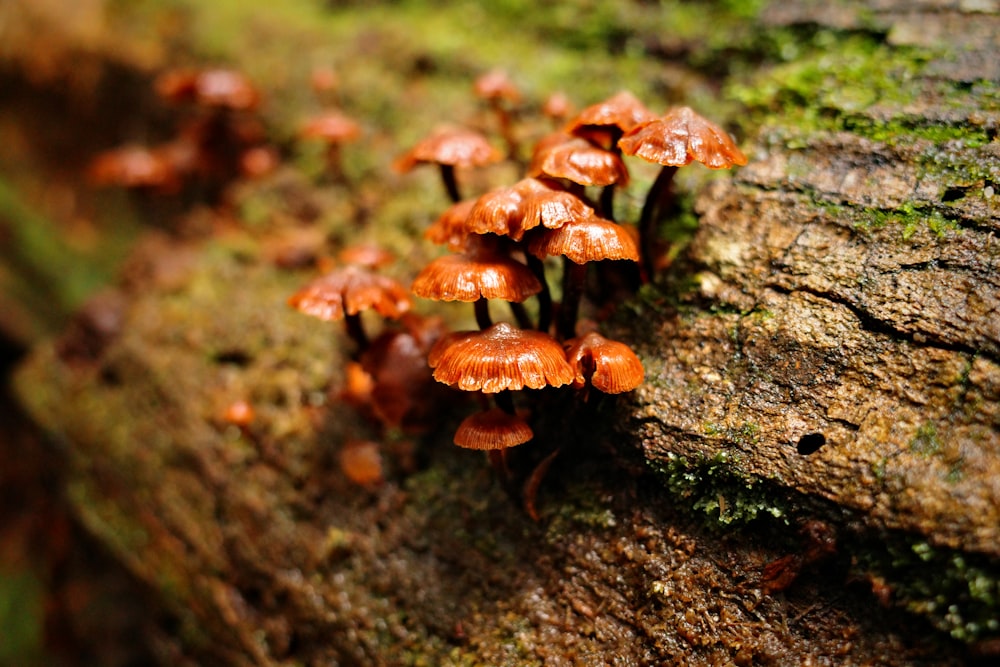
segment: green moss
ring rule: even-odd
[[[857,549],[857,565],[861,571],[876,574],[889,582],[895,603],[914,613],[926,618],[936,627],[960,641],[969,642],[1000,633],[1000,581],[997,577],[997,564],[984,557],[932,546],[925,541],[908,536],[894,536],[880,545],[866,544]]]
[[[673,454],[652,464],[663,477],[666,488],[682,502],[694,510],[705,514],[709,524],[716,526],[745,525],[760,519],[776,519],[784,523],[788,522],[788,511],[782,501],[765,487],[764,483],[741,472],[737,458],[723,452],[711,458],[691,459]],[[730,432],[716,425],[706,425],[706,429],[715,433]],[[757,431],[750,427],[753,434]]]

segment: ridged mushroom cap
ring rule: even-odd
[[[597,146],[582,138],[571,138],[566,141],[557,143],[553,140],[536,151],[528,170],[529,177],[547,176],[551,178],[563,178],[585,186],[605,186],[613,184],[627,185],[629,180],[627,168],[619,155],[614,152]]]
[[[329,321],[341,319],[346,315],[354,315],[368,309],[373,309],[384,317],[398,318],[410,308],[411,302],[408,292],[396,281],[388,277],[375,274],[359,266],[346,266],[329,272],[312,281],[289,298],[288,304],[304,313]]]
[[[477,200],[473,199],[466,199],[453,204],[430,225],[425,230],[424,237],[433,243],[446,246],[453,251],[460,251],[466,247],[466,242],[469,232],[466,223],[470,213]]]
[[[519,329],[501,321],[482,331],[455,332],[444,336],[435,343],[428,356],[428,363],[434,370],[434,379],[464,391],[479,391],[490,393],[527,388],[538,389],[548,386],[561,386],[571,382],[576,375],[568,363],[562,348],[554,338],[543,332]]]
[[[648,161],[667,166],[684,166],[695,160],[712,169],[723,169],[747,164],[747,158],[724,129],[701,116],[688,107],[678,107],[670,110],[662,117],[637,126],[623,136],[617,144],[626,155],[636,155]]]
[[[591,210],[580,198],[566,191],[553,181],[535,178],[525,178],[510,186],[496,189],[481,196],[471,209],[465,223],[469,232],[480,234],[494,234],[509,237],[519,242],[526,231],[536,227],[556,228],[574,219],[586,216]]]
[[[512,302],[521,302],[542,290],[542,286],[538,279],[526,265],[484,243],[474,243],[463,253],[436,258],[418,274],[411,287],[412,292],[420,297],[435,300],[473,302],[481,298],[502,300]]]
[[[638,387],[644,379],[644,369],[637,355],[626,345],[620,342],[608,339],[595,332],[591,332],[565,342],[567,359],[575,371],[574,386],[580,388],[589,382],[594,388],[605,393],[614,394],[630,391]]]
[[[527,442],[533,438],[532,428],[522,419],[509,414],[498,408],[494,408],[468,416],[460,424],[454,436],[454,443],[463,448],[479,450],[493,450],[509,448]]]
[[[408,151],[400,156],[393,164],[395,171],[407,172],[419,163],[430,163],[464,167],[482,166],[502,159],[502,153],[491,144],[486,137],[475,131],[459,127],[442,127],[434,131],[431,135],[417,143]]]
[[[579,264],[595,261],[612,260],[639,260],[638,246],[632,233],[628,228],[592,214],[588,217],[570,222],[557,229],[546,230],[535,235],[528,243],[528,251],[539,258],[562,255]]]
[[[650,111],[629,91],[620,91],[609,98],[585,108],[566,126],[566,131],[574,135],[604,145],[604,142],[627,132],[639,124],[655,119],[656,115]]]

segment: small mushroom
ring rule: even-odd
[[[701,162],[711,169],[722,169],[745,165],[748,159],[724,130],[687,107],[678,107],[670,110],[662,117],[641,124],[628,131],[617,143],[623,154],[638,156],[650,162],[661,163],[662,167],[646,197],[638,224],[643,252],[642,266],[647,276],[651,276],[655,267],[652,238],[656,211],[667,207],[671,194],[671,185],[677,169],[694,161]]]
[[[467,239],[470,233],[466,225],[469,214],[477,200],[473,199],[466,199],[452,205],[425,230],[424,237],[433,243],[440,245],[446,245],[451,251],[460,251],[465,249]]]
[[[603,393],[616,394],[630,391],[638,387],[644,379],[644,369],[637,355],[624,343],[608,339],[595,332],[590,332],[582,336],[569,340],[565,343],[567,359],[576,372],[573,384],[577,389],[589,384]]]
[[[542,290],[542,286],[532,271],[524,264],[499,251],[495,245],[482,240],[477,242],[461,254],[444,256],[434,260],[418,274],[411,287],[414,294],[423,298],[445,301],[475,302],[476,319],[482,329],[490,326],[487,299],[498,299],[510,302],[519,303]]]
[[[622,135],[638,125],[656,118],[655,114],[647,109],[633,94],[627,91],[620,91],[606,100],[586,107],[567,125],[565,131],[611,150],[616,150],[616,142]]]
[[[360,352],[367,348],[369,341],[361,322],[360,313],[371,308],[384,317],[397,319],[411,307],[411,301],[405,288],[393,279],[379,275],[359,266],[346,266],[331,271],[312,281],[289,298],[287,303],[301,312],[329,321],[344,319],[348,334],[357,344]]]
[[[533,438],[533,431],[523,419],[498,408],[490,409],[472,414],[461,422],[454,436],[454,443],[463,448],[488,451],[505,449],[519,445],[529,441]]]
[[[458,203],[461,199],[455,175],[455,169],[482,166],[498,161],[502,158],[502,154],[480,133],[460,127],[441,127],[396,159],[392,166],[399,172],[406,173],[420,163],[438,164],[444,186],[453,203]]]
[[[528,171],[529,176],[546,176],[552,178],[562,178],[584,186],[606,186],[614,184],[625,186],[629,180],[629,175],[625,164],[615,152],[604,149],[580,138],[568,138],[560,143],[549,139],[549,144],[536,152]]]
[[[304,139],[309,139],[321,141],[325,144],[327,167],[334,178],[339,179],[343,178],[343,167],[341,153],[341,148],[344,143],[354,141],[362,135],[362,129],[359,123],[341,112],[335,111],[328,111],[308,120],[302,127],[298,135]]]
[[[575,373],[567,361],[562,348],[551,336],[542,332],[515,328],[509,324],[501,322],[481,331],[454,332],[441,337],[432,348],[428,356],[428,364],[434,369],[434,379],[464,391],[480,391],[490,394],[527,388],[538,389],[549,386],[558,387],[572,382]]]
[[[562,339],[571,338],[575,332],[575,324],[586,278],[587,265],[591,262],[607,260],[624,260],[639,261],[639,249],[629,229],[592,214],[588,216],[568,223],[557,229],[545,230],[535,235],[528,243],[528,253],[540,258],[562,255],[565,259],[563,277],[563,298],[557,321],[557,332]]]
[[[477,97],[487,102],[497,116],[501,134],[508,147],[508,156],[513,160],[517,160],[519,145],[513,131],[512,113],[508,107],[520,103],[521,99],[521,93],[504,70],[494,69],[478,77],[474,84],[474,92]]]

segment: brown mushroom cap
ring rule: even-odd
[[[538,234],[528,242],[528,251],[537,257],[544,259],[547,256],[563,255],[578,264],[606,260],[624,260],[639,261],[638,247],[632,232],[627,228],[594,215],[570,222],[557,229],[547,230]]]
[[[341,250],[338,256],[343,263],[373,269],[377,269],[392,264],[395,260],[394,254],[384,248],[373,243],[359,243],[347,247]]]
[[[695,160],[712,169],[723,169],[747,164],[747,158],[730,137],[722,128],[701,116],[688,107],[678,107],[670,110],[663,117],[647,122],[632,129],[619,140],[618,145],[622,152],[629,155],[636,155],[648,161],[667,166],[684,166]]]
[[[355,140],[361,136],[361,126],[353,119],[342,113],[335,111],[329,111],[309,119],[300,129],[300,137],[307,139],[318,139],[330,143],[341,143]]]
[[[433,243],[440,245],[447,245],[452,251],[460,251],[466,247],[466,240],[469,234],[466,224],[469,214],[476,201],[475,199],[466,199],[452,205],[425,230],[424,237]]]
[[[542,113],[548,117],[557,120],[567,117],[572,112],[572,104],[568,96],[560,90],[551,94],[545,101],[542,106]]]
[[[506,100],[513,103],[521,101],[521,93],[511,80],[505,71],[498,69],[494,69],[478,77],[474,83],[474,92],[478,98],[492,102],[497,102],[501,100]]]
[[[355,315],[364,310],[373,309],[384,317],[398,318],[411,307],[410,297],[404,287],[394,280],[385,276],[378,275],[358,266],[346,266],[332,271],[312,281],[288,299],[288,304],[302,312],[328,321],[342,319],[346,315]]]
[[[629,175],[623,160],[615,152],[603,149],[582,138],[571,138],[559,143],[547,138],[550,143],[536,150],[528,170],[528,176],[547,176],[553,178],[564,178],[578,184],[589,186],[605,186],[613,184],[628,185]]]
[[[411,288],[415,295],[433,300],[473,302],[481,299],[499,299],[511,302],[521,302],[542,290],[542,286],[538,279],[527,266],[483,243],[477,243],[461,254],[444,256],[434,260],[422,270],[415,279]]]
[[[459,426],[454,436],[454,443],[463,448],[479,450],[493,450],[509,448],[525,443],[533,438],[532,428],[522,419],[496,408],[469,415]]]
[[[625,344],[608,339],[595,332],[591,332],[566,342],[566,357],[575,371],[574,386],[581,389],[588,381],[594,388],[605,393],[614,394],[630,391],[638,387],[644,379],[644,369],[637,355]]]
[[[556,182],[535,178],[525,178],[511,186],[496,189],[480,197],[469,212],[465,225],[469,232],[480,234],[490,233],[509,237],[519,242],[526,231],[540,225],[549,228],[557,228],[570,221],[585,216],[592,211],[580,198],[564,190]]]
[[[640,124],[655,119],[655,114],[650,111],[629,91],[621,91],[607,99],[585,108],[567,125],[566,131],[576,136],[600,143],[615,135],[620,136]]]
[[[223,108],[238,110],[254,110],[260,103],[260,94],[245,75],[235,70],[220,68],[201,70],[180,69],[167,71],[157,78],[155,88],[161,98],[174,102],[194,102],[206,107]]]
[[[457,332],[445,335],[435,343],[428,356],[428,364],[435,369],[434,378],[440,382],[467,391],[479,391],[490,393],[527,388],[538,389],[548,386],[562,386],[572,381],[575,373],[566,360],[563,350],[555,339],[543,332],[519,329],[501,321],[482,331]]]
[[[500,151],[490,144],[486,137],[479,133],[469,129],[454,127],[442,127],[434,131],[430,136],[419,142],[396,160],[392,165],[397,172],[407,172],[420,163],[431,163],[462,167],[482,166],[502,159],[503,155]]]

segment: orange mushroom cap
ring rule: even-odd
[[[394,255],[384,248],[373,243],[360,243],[343,248],[338,256],[343,263],[372,269],[376,269],[393,263],[395,259]]]
[[[510,414],[498,408],[493,408],[469,416],[461,422],[454,436],[454,443],[463,448],[479,450],[497,450],[516,446],[533,439],[533,432],[529,425],[521,418]]]
[[[747,164],[747,158],[724,129],[701,116],[688,107],[678,107],[670,110],[662,117],[642,124],[629,131],[619,140],[618,145],[622,152],[629,155],[636,155],[648,161],[667,166],[684,166],[695,160],[712,169],[723,169]]]
[[[496,250],[489,244],[478,242],[461,254],[444,256],[434,260],[421,271],[415,279],[411,288],[415,295],[433,300],[473,302],[481,298],[502,300],[512,302],[521,302],[542,290],[542,286],[538,279],[526,265]]]
[[[452,251],[460,251],[466,247],[466,240],[469,234],[466,224],[470,211],[477,201],[476,199],[466,199],[452,205],[425,230],[424,237],[433,243],[441,245],[447,245]]]
[[[640,124],[655,119],[656,115],[650,111],[629,91],[621,91],[607,99],[585,108],[566,126],[566,131],[576,136],[601,144],[614,135],[620,136]]]
[[[354,140],[361,136],[361,127],[358,122],[344,114],[337,111],[328,111],[310,119],[303,125],[300,131],[300,136],[307,139],[319,139],[329,143],[341,143]]]
[[[572,104],[565,93],[557,91],[551,94],[545,101],[542,106],[542,110],[543,114],[550,118],[557,120],[567,117],[572,110]]]
[[[502,159],[503,154],[491,144],[485,136],[472,130],[456,127],[441,127],[400,156],[392,165],[397,172],[407,172],[420,163],[431,163],[462,167],[482,166]]]
[[[155,83],[155,89],[162,98],[174,102],[194,102],[206,107],[225,108],[240,110],[254,110],[260,103],[260,94],[245,75],[235,70],[220,68],[197,70],[180,69],[167,71],[158,77]]]
[[[156,148],[133,145],[127,145],[100,153],[89,164],[87,170],[87,178],[93,185],[104,186],[112,185],[128,188],[147,188],[164,192],[174,192],[181,187],[181,173],[187,166],[181,158],[186,157],[174,149],[172,144],[165,144]]]
[[[494,69],[478,77],[474,83],[474,92],[478,98],[493,102],[504,100],[514,103],[521,101],[521,94],[519,90],[513,83],[506,72],[500,69]]]
[[[564,178],[578,184],[589,186],[605,186],[613,184],[627,185],[629,180],[627,168],[621,158],[615,153],[597,146],[582,138],[570,138],[565,141],[558,143],[550,139],[546,145],[536,150],[528,170],[528,176],[546,176],[554,178]]]
[[[380,446],[377,442],[365,440],[348,440],[343,446],[339,453],[339,462],[342,471],[349,480],[356,484],[363,486],[377,485],[383,481],[383,465]]]
[[[432,348],[428,356],[428,364],[435,369],[434,378],[440,382],[467,391],[479,391],[490,393],[527,388],[538,389],[548,386],[560,386],[570,383],[575,376],[558,342],[546,333],[532,330],[523,330],[501,321],[482,331],[453,332],[440,338]]]
[[[625,227],[591,214],[590,216],[570,222],[557,229],[547,230],[536,235],[528,244],[528,251],[537,257],[544,259],[547,256],[563,255],[578,264],[606,260],[639,260],[638,246],[631,231]]]
[[[614,394],[630,391],[638,387],[644,379],[644,369],[637,355],[625,344],[606,338],[595,332],[591,332],[566,342],[566,357],[575,371],[574,386],[580,388],[589,382],[594,388],[605,393]]]
[[[312,281],[288,299],[289,305],[304,313],[329,321],[341,319],[346,315],[354,315],[368,309],[373,309],[384,317],[397,318],[410,309],[411,301],[404,287],[394,280],[385,276],[377,275],[359,266],[346,266],[332,271]]]
[[[511,186],[496,189],[480,197],[470,211],[465,222],[468,231],[478,234],[492,233],[509,237],[519,242],[526,231],[541,225],[547,228],[556,228],[572,220],[586,216],[591,210],[580,198],[564,190],[554,182],[536,178],[525,178]]]

